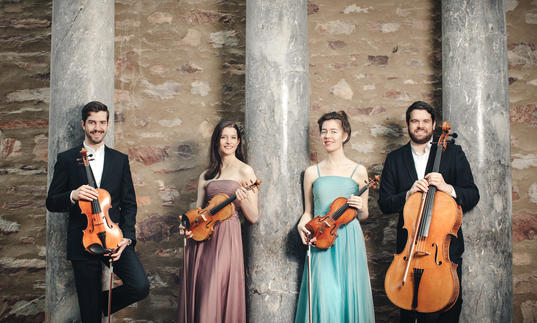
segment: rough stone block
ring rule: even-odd
[[[386,66],[388,63],[388,56],[381,55],[377,56],[368,55],[368,65],[371,66]]]
[[[228,30],[226,31],[222,31],[211,33],[209,35],[209,43],[213,46],[211,47],[216,48],[231,47],[236,46],[239,44],[239,40],[237,36],[237,32],[234,30]]]
[[[154,12],[154,13],[150,15],[147,17],[147,21],[151,24],[165,24],[163,23],[171,24],[173,20],[173,16],[169,13],[161,12]]]
[[[332,49],[334,50],[345,47],[346,45],[346,43],[344,41],[340,40],[337,40],[333,41],[328,41],[328,46]]]
[[[157,85],[152,84],[146,80],[142,80],[142,84],[146,89],[142,92],[149,97],[153,98],[162,99],[170,99],[178,95],[180,90],[180,84],[176,82],[172,81],[167,81],[161,84]]]
[[[151,214],[146,218],[142,221],[137,224],[137,239],[143,242],[150,241],[159,242],[163,240],[167,240],[173,235],[179,233],[179,223],[178,216],[181,214],[179,213],[175,216],[166,216],[155,214]]]
[[[336,96],[346,100],[350,100],[353,98],[353,94],[354,94],[351,88],[345,79],[341,79],[339,82],[330,89],[330,93]]]
[[[315,26],[315,30],[319,33],[322,34],[341,35],[339,34],[350,35],[356,30],[356,26],[353,24],[343,22],[339,20],[331,21],[324,23],[319,23]]]
[[[517,243],[524,240],[533,240],[537,235],[537,214],[529,211],[521,211],[517,212],[513,212],[513,223],[512,227],[513,233],[513,242]]]
[[[510,121],[516,123],[521,123],[529,125],[533,127],[537,127],[537,103],[530,103],[532,104],[516,105],[511,108]]]
[[[12,158],[17,157],[21,155],[21,143],[20,141],[15,139],[16,138],[6,138],[1,141],[1,143],[0,150],[2,159],[3,158]]]
[[[152,147],[148,146],[142,146],[140,147],[135,147],[129,148],[128,153],[130,160],[134,160],[142,163],[146,166],[163,161],[169,157],[169,146],[156,146]]]

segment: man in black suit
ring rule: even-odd
[[[113,289],[111,311],[115,312],[146,297],[149,292],[149,283],[144,270],[134,250],[136,242],[135,231],[135,220],[137,209],[135,193],[132,181],[128,157],[121,153],[105,146],[103,141],[108,128],[109,114],[107,106],[94,100],[83,107],[81,124],[85,134],[85,139],[82,145],[58,154],[53,176],[46,200],[47,209],[52,212],[69,212],[67,239],[67,259],[72,262],[82,321],[92,323],[101,321],[102,313],[107,313],[107,293],[101,292],[102,262],[107,263],[111,257],[114,262],[114,273],[122,279],[123,285]],[[104,189],[110,193],[111,198],[110,219],[118,224],[124,236],[118,247],[109,257],[97,256],[86,251],[82,243],[82,231],[87,225],[87,217],[82,213],[78,203],[79,199],[90,201],[98,197],[97,190],[89,185],[84,167],[80,165],[81,148],[85,148],[92,157],[90,164],[97,187]]]
[[[438,190],[450,194],[462,208],[463,212],[471,210],[479,201],[479,192],[474,182],[470,166],[460,146],[452,144],[448,144],[445,152],[443,152],[438,173],[432,172],[436,148],[431,142],[436,124],[434,109],[428,104],[421,101],[416,101],[408,108],[406,114],[406,121],[411,142],[387,155],[382,174],[379,196],[379,206],[384,213],[399,213],[399,220],[397,226],[396,253],[401,253],[406,245],[407,238],[407,231],[403,229],[403,208],[408,197],[416,192],[427,192],[430,185],[434,185]],[[418,322],[458,322],[462,303],[462,298],[459,292],[459,298],[452,308],[445,312],[428,315],[417,314]],[[450,260],[458,265],[457,270],[460,285],[461,277],[462,254],[464,250],[464,244],[462,230],[458,229],[457,237],[451,240],[449,252]],[[414,313],[401,309],[400,322],[414,322]]]

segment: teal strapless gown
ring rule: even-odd
[[[374,313],[366,251],[363,234],[359,223],[356,219],[338,229],[338,236],[333,246],[325,250],[311,246],[312,314],[312,323],[341,323],[374,322]],[[315,180],[312,187],[314,200],[314,216],[325,215],[329,210],[331,204],[338,197],[347,197],[358,192],[358,185],[351,177],[329,176],[321,176]],[[299,298],[295,323],[309,323],[308,296],[307,263],[306,259]]]

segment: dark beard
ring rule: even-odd
[[[428,143],[431,139],[433,135],[433,133],[432,133],[428,136],[420,140],[416,139],[414,135],[409,131],[409,135],[411,139],[412,142],[418,144],[423,144]]]

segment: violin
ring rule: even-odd
[[[393,304],[403,309],[426,313],[430,313],[449,310],[455,303],[459,294],[459,283],[456,271],[458,265],[451,262],[449,258],[449,247],[452,235],[456,237],[462,222],[462,209],[449,194],[437,190],[435,186],[430,185],[427,192],[414,192],[405,203],[403,212],[404,220],[404,227],[408,232],[408,238],[405,248],[400,254],[396,254],[386,274],[385,281],[385,290],[388,297]],[[441,154],[446,148],[449,136],[455,138],[456,134],[449,134],[450,126],[446,120],[442,127],[442,134],[437,144],[437,149],[432,172],[439,172]]]
[[[107,211],[111,208],[111,197],[108,191],[96,187],[95,180],[89,162],[86,149],[82,148],[81,152],[83,164],[88,180],[88,185],[94,188],[98,191],[98,198],[91,201],[79,200],[78,204],[83,214],[87,215],[87,227],[83,231],[83,237],[82,242],[85,249],[91,254],[98,255],[112,254],[117,250],[119,242],[123,240],[123,234],[117,223],[112,222]]]
[[[345,197],[340,197],[332,202],[329,212],[326,215],[317,217],[309,221],[305,226],[310,233],[308,239],[310,240],[316,237],[316,241],[312,244],[321,249],[328,249],[333,245],[337,237],[337,231],[339,227],[352,221],[357,215],[357,210],[349,206]],[[370,187],[375,188],[376,183],[380,180],[380,176],[376,175],[374,178],[370,178],[366,185],[360,189],[357,195],[360,196]]]
[[[203,241],[210,238],[214,229],[214,225],[218,222],[223,221],[231,217],[235,211],[235,206],[232,202],[236,199],[236,194],[229,196],[222,193],[218,193],[212,197],[204,209],[198,208],[190,210],[180,217],[180,221],[183,227],[192,232],[192,239],[199,241]],[[255,183],[245,187],[247,191],[250,190],[257,186],[258,188],[262,181],[258,179]]]

